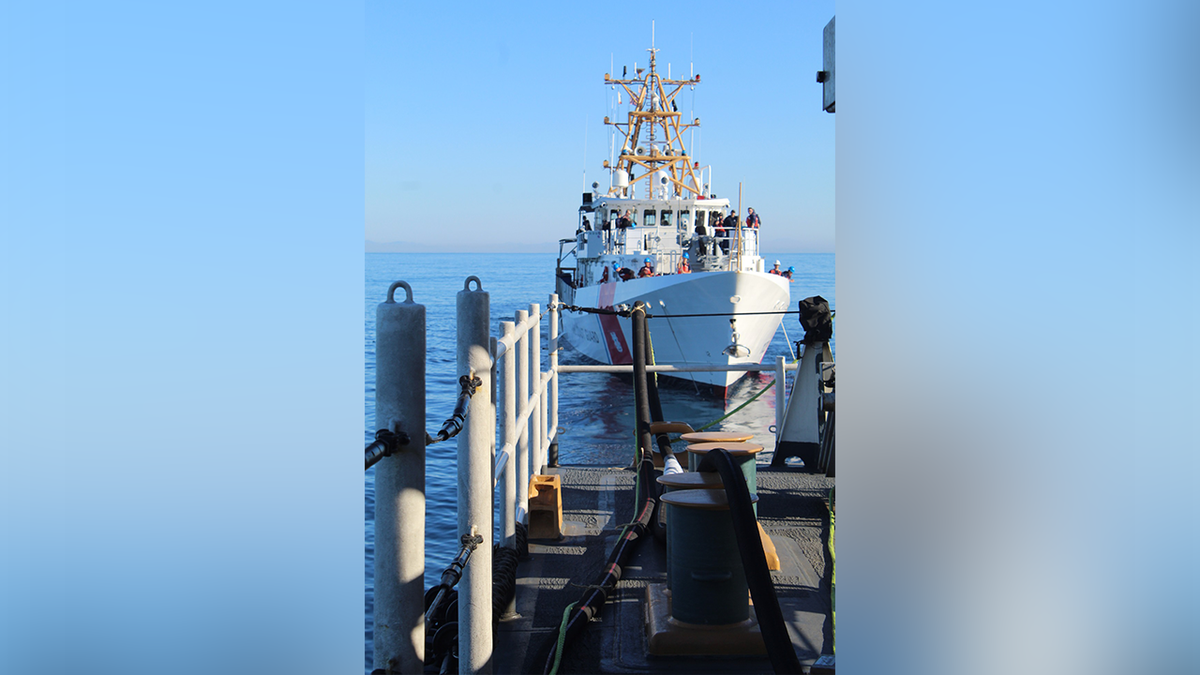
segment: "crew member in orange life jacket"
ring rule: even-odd
[[[771,270],[767,270],[769,274],[779,275],[783,274],[780,268],[781,263],[778,259],[774,262],[774,266]]]
[[[638,276],[639,278],[643,277],[647,277],[654,276],[654,270],[651,265],[651,258],[645,258],[643,267],[639,269]]]
[[[687,252],[684,252],[681,259],[679,265],[678,263],[676,274],[687,274],[691,272],[689,264],[689,257]]]

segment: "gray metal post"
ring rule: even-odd
[[[558,362],[558,352],[556,345],[559,337],[558,314],[558,294],[551,294],[549,298],[549,312],[550,348],[549,363],[551,375],[551,379],[549,383],[549,425],[551,442],[557,448],[557,433],[559,421],[558,408],[559,381],[557,372]],[[553,464],[557,467],[557,452]]]
[[[786,407],[786,368],[785,370],[786,358],[781,355],[776,358],[775,381],[775,430],[777,444],[782,431],[784,420],[784,414]]]
[[[458,479],[458,535],[481,535],[484,541],[475,549],[459,583],[459,638],[458,649],[460,674],[492,673],[492,568],[493,518],[492,499],[494,482],[491,449],[495,435],[495,416],[490,417],[491,366],[488,329],[490,318],[489,294],[483,290],[478,277],[470,276],[457,296],[457,364],[459,376],[468,375],[481,378],[482,384],[470,400],[464,428],[457,437]],[[469,289],[473,280],[477,290]]]
[[[501,445],[514,447],[505,471],[502,503],[501,506],[503,534],[503,546],[510,548],[516,548],[515,531],[515,518],[517,475],[518,470],[515,450],[518,434],[516,427],[516,377],[515,344],[510,344],[501,359],[498,370],[501,389],[499,400],[502,424]],[[515,331],[513,322],[504,320],[501,324],[502,337],[507,341],[511,340]]]
[[[519,509],[518,518],[527,525],[529,482],[530,478],[529,445],[529,424],[520,424],[518,431],[518,439],[516,452],[517,482],[517,493]],[[516,390],[517,394],[516,409],[518,412],[528,404],[529,381],[528,348],[529,335],[526,330],[522,330],[515,345],[516,375]],[[518,309],[515,314],[517,325],[523,325],[528,320],[528,311]]]
[[[424,612],[425,448],[425,365],[426,331],[425,306],[413,302],[411,286],[399,280],[389,287],[387,300],[377,306],[376,346],[376,427],[405,432],[412,441],[375,466],[374,666],[406,674],[423,673],[425,638]],[[402,304],[394,301],[395,289],[406,289],[406,300]]]
[[[541,423],[542,415],[541,397],[533,395],[540,383],[541,373],[540,367],[541,363],[540,356],[540,308],[538,304],[531,302],[529,311],[531,317],[537,317],[530,329],[529,350],[529,371],[530,395],[533,399],[532,403],[535,407],[529,419],[530,463],[530,469],[533,474],[540,474],[542,470],[542,442],[544,435],[544,427]]]

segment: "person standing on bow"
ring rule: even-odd
[[[783,272],[780,269],[781,262],[779,260],[775,260],[773,268],[770,270],[768,270],[768,274],[779,275],[783,276]]]

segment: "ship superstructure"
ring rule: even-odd
[[[607,187],[596,182],[583,194],[574,238],[562,239],[556,275],[559,298],[568,305],[605,309],[646,302],[655,318],[650,326],[656,363],[689,366],[760,363],[789,302],[788,278],[765,273],[756,228],[742,226],[739,206],[711,191],[712,168],[693,159],[684,142],[684,132],[700,126],[699,117],[684,122],[675,99],[682,91],[700,84],[699,74],[682,80],[661,77],[657,67],[657,50],[651,47],[648,68],[634,68],[634,78],[605,76],[604,83],[628,97],[629,109],[624,120],[603,119],[613,130],[615,158],[602,162],[609,175]],[[563,330],[570,345],[589,358],[605,364],[630,364],[628,322],[610,314],[564,312]],[[736,372],[683,372],[672,375],[724,389],[741,375]]]

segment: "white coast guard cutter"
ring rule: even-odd
[[[695,87],[701,80],[697,74],[681,81],[661,77],[656,69],[656,50],[651,48],[648,69],[636,68],[634,79],[614,79],[606,74],[604,83],[627,95],[629,111],[625,122],[604,121],[619,133],[622,145],[614,162],[603,162],[610,175],[607,189],[594,182],[590,193],[583,193],[576,237],[562,240],[556,273],[558,298],[567,305],[600,309],[630,307],[641,300],[655,318],[648,321],[656,363],[684,366],[760,363],[789,303],[789,279],[764,272],[756,229],[735,227],[718,236],[717,224],[732,211],[729,200],[710,195],[711,168],[694,161],[683,144],[683,131],[700,125],[699,118],[684,123],[673,99],[685,87]],[[631,364],[630,321],[614,315],[567,311],[561,314],[566,342],[586,357],[604,364]],[[671,375],[724,389],[745,373],[741,372],[679,372]],[[621,279],[638,273],[648,258],[656,275]],[[692,273],[675,273],[686,254]],[[628,211],[631,227],[619,229],[619,219]]]

